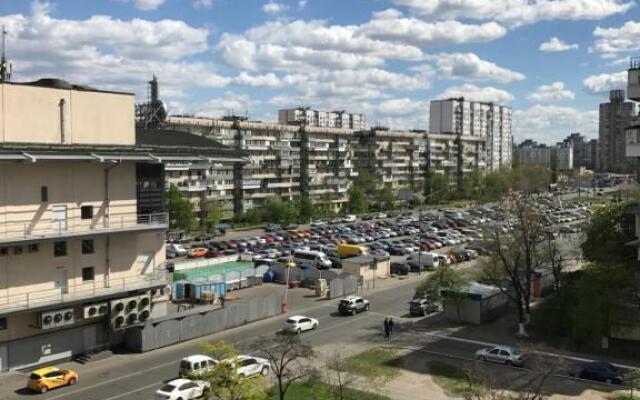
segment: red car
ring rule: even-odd
[[[261,237],[267,242],[265,243],[272,243],[276,240],[270,235],[265,235]]]
[[[220,257],[226,255],[221,251],[217,250],[213,250],[209,249],[205,256],[205,258],[211,258]]]
[[[233,249],[237,249],[238,247],[238,245],[235,241],[231,240],[230,240],[226,242],[227,249],[228,248]]]

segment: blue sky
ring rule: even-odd
[[[625,72],[629,57],[640,54],[640,12],[633,0],[225,0],[56,0],[52,1],[0,0],[0,21],[9,32],[7,53],[14,66],[14,80],[25,81],[47,76],[108,89],[135,92],[142,100],[146,95],[145,83],[154,72],[161,81],[161,94],[172,112],[217,117],[230,112],[248,114],[253,119],[276,120],[278,108],[306,105],[322,109],[344,109],[367,114],[369,122],[399,129],[428,128],[428,101],[433,99],[463,95],[468,98],[505,104],[514,108],[514,133],[517,141],[528,137],[549,143],[560,140],[574,130],[596,138],[598,102],[606,101],[608,89],[625,87]]]

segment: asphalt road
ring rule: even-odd
[[[281,328],[286,315],[250,324],[215,335],[143,354],[117,354],[107,359],[81,366],[71,366],[80,373],[79,383],[73,387],[65,387],[37,397],[43,399],[97,400],[150,399],[163,382],[177,377],[179,359],[190,355],[201,353],[199,345],[203,340],[214,341],[223,339],[250,353],[260,348],[259,337],[273,337]],[[343,344],[365,340],[382,341],[382,322],[385,316],[400,317],[408,312],[408,303],[419,280],[410,280],[400,286],[372,293],[367,296],[371,304],[371,311],[351,316],[340,316],[337,312],[337,300],[318,301],[312,308],[303,310],[305,315],[319,319],[320,325],[317,330],[303,333],[302,339],[314,346],[326,344]],[[0,389],[0,399],[22,399],[30,395],[22,389],[26,382],[26,374],[23,380],[18,379],[9,383],[3,383]]]

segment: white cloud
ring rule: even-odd
[[[501,67],[491,62],[481,59],[475,53],[442,53],[438,54],[430,55],[425,56],[425,60],[432,61],[435,65],[438,72],[438,77],[443,77],[449,79],[460,79],[472,81],[493,81],[503,83],[510,83],[522,80],[526,77],[523,74]]]
[[[441,99],[463,97],[467,100],[484,102],[505,103],[514,99],[513,95],[507,91],[493,87],[479,87],[472,84],[465,84],[461,86],[456,86],[448,88],[437,97]]]
[[[414,100],[407,98],[395,98],[382,101],[373,109],[378,115],[393,116],[402,116],[415,115],[419,113],[425,113],[428,109],[428,102]]]
[[[460,18],[487,20],[493,20],[514,27],[546,20],[599,20],[617,14],[626,12],[636,4],[632,1],[626,2],[622,0],[428,0],[392,0],[396,5],[405,6],[418,15],[427,16],[445,19]]]
[[[414,18],[402,17],[396,10],[387,10],[373,15],[374,19],[359,27],[358,31],[364,35],[373,39],[397,42],[419,46],[440,46],[455,44],[492,41],[505,35],[507,30],[499,24],[494,22],[490,22],[478,25],[466,24],[452,20],[447,21],[427,22]]]
[[[625,71],[608,74],[607,73],[592,75],[583,80],[583,85],[587,91],[593,94],[607,94],[610,90],[621,89],[626,89],[627,83],[627,72]]]
[[[569,44],[556,37],[552,37],[549,41],[541,43],[539,47],[539,50],[547,52],[561,52],[571,50],[575,50],[579,48],[579,44]]]
[[[276,88],[281,86],[281,80],[273,73],[269,73],[262,75],[251,75],[246,72],[242,72],[232,81],[237,84],[254,87],[267,87]]]
[[[575,98],[575,94],[570,90],[566,88],[563,82],[557,81],[549,85],[541,85],[533,92],[527,97],[531,100],[538,102],[546,102],[568,100],[572,100]]]
[[[279,3],[271,1],[263,5],[262,9],[264,13],[271,14],[279,14],[287,10],[288,6],[282,3]]]
[[[121,1],[128,2],[132,2],[137,9],[144,11],[149,11],[157,9],[157,8],[163,4],[165,0],[118,0]]]
[[[526,139],[533,139],[540,142],[550,144],[557,142],[563,139],[571,132],[580,132],[589,137],[597,137],[598,123],[598,110],[592,110],[585,111],[576,109],[572,107],[563,107],[555,105],[544,106],[542,105],[535,105],[528,109],[514,110],[513,119],[513,130],[517,142]]]
[[[300,0],[297,2],[298,8],[302,9],[305,8],[308,2],[307,0]]]
[[[604,28],[598,27],[594,30],[593,35],[598,38],[595,42],[591,50],[603,54],[603,56],[608,56],[615,57],[615,53],[636,51],[640,50],[640,22],[629,21],[620,27],[616,28]]]
[[[213,0],[195,0],[192,4],[194,8],[198,9],[202,9],[211,8],[213,4]]]

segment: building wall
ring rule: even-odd
[[[129,145],[135,144],[134,110],[134,95],[91,91],[69,90],[5,83],[0,85],[0,142],[58,143],[73,144],[106,144]],[[64,100],[63,120],[61,124],[60,100]],[[24,118],[25,112],[38,118]],[[64,141],[63,143],[61,126],[64,126]]]
[[[616,90],[610,92],[610,102],[600,104],[599,119],[599,148],[600,170],[603,172],[615,172],[614,170],[621,169],[619,172],[632,172],[635,164],[633,158],[627,158],[625,153],[626,139],[626,135],[625,128],[629,126],[632,121],[637,118],[637,108],[635,103],[624,101],[624,90]]]

